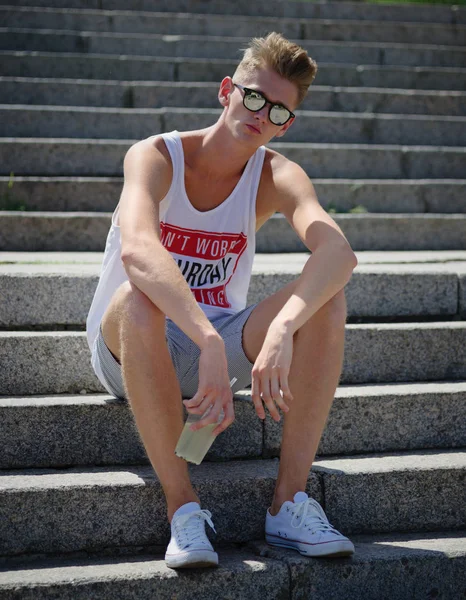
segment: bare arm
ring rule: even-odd
[[[166,315],[170,318],[201,348],[212,338],[220,337],[198,305],[176,263],[160,241],[159,212],[159,204],[168,191],[171,183],[172,169],[165,156],[148,140],[144,140],[129,148],[124,161],[124,185],[120,201],[120,211],[119,215],[122,244],[122,260],[129,279],[137,287]]]
[[[327,302],[347,284],[357,263],[357,259],[342,231],[335,222],[320,205],[313,186],[306,174],[297,164],[288,162],[278,174],[274,185],[278,208],[285,216],[303,242],[312,253],[305,265],[300,276],[294,293],[274,320],[273,325],[284,328],[293,334]]]
[[[289,410],[288,402],[293,400],[288,381],[293,352],[293,336],[296,331],[347,284],[357,263],[356,257],[339,227],[320,205],[311,182],[301,168],[297,165],[279,158],[281,162],[272,179],[268,195],[271,204],[284,214],[301,239],[312,253],[305,265],[293,293],[271,323],[252,371],[252,397],[257,413],[261,418],[266,418],[261,401],[264,401],[274,419],[279,421],[279,416],[274,403],[285,411]]]
[[[228,379],[227,363],[223,341],[197,303],[179,268],[160,240],[159,205],[170,188],[173,168],[162,139],[139,141],[127,151],[124,162],[124,185],[120,201],[119,220],[122,244],[121,258],[130,281],[140,290],[167,316],[171,319],[197,344],[201,351],[199,370],[199,385],[197,393],[187,406],[190,413],[203,414],[210,404],[214,405],[210,415],[196,425],[202,426],[216,421],[223,408],[226,417],[214,433],[220,433],[234,421],[234,415],[231,392]]]

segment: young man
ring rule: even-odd
[[[309,556],[349,555],[354,552],[353,544],[330,525],[321,506],[304,492],[342,369],[346,312],[344,290],[358,261],[340,229],[321,207],[308,177],[298,165],[264,146],[274,137],[282,137],[295,120],[293,112],[303,99],[318,67],[303,49],[275,33],[252,41],[233,77],[224,77],[217,96],[224,109],[217,123],[203,130],[152,136],[133,145],[125,155],[123,191],[108,236],[101,276],[86,324],[94,369],[109,393],[128,399],[145,448],[165,493],[172,535],[165,558],[169,568],[216,565],[219,561],[205,533],[205,520],[213,527],[209,510],[203,510],[189,479],[187,463],[173,453],[183,427],[182,397],[189,413],[202,415],[210,405],[214,408],[194,428],[217,422],[222,409],[225,417],[213,432],[222,433],[234,420],[232,393],[252,383],[252,397],[258,418],[265,419],[265,406],[274,420],[280,421],[279,408],[285,413],[279,472],[272,504],[266,514],[266,540],[273,545],[292,547]],[[298,279],[261,302],[245,308],[255,245],[255,231],[278,210],[283,214],[312,253]]]

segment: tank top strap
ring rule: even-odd
[[[161,134],[161,136],[164,140],[172,161],[173,175],[171,188],[182,183],[184,186],[184,154],[181,139],[177,130],[170,132]]]

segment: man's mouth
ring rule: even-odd
[[[256,126],[249,124],[247,124],[247,127],[251,129],[256,132],[256,133],[261,134],[261,132]]]

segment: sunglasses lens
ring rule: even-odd
[[[266,103],[266,101],[262,95],[254,92],[246,92],[244,98],[244,103],[247,108],[252,111],[257,111],[261,109]]]
[[[273,124],[277,125],[281,125],[285,124],[288,120],[290,116],[289,111],[285,107],[281,107],[273,106],[270,112],[270,119]]]

